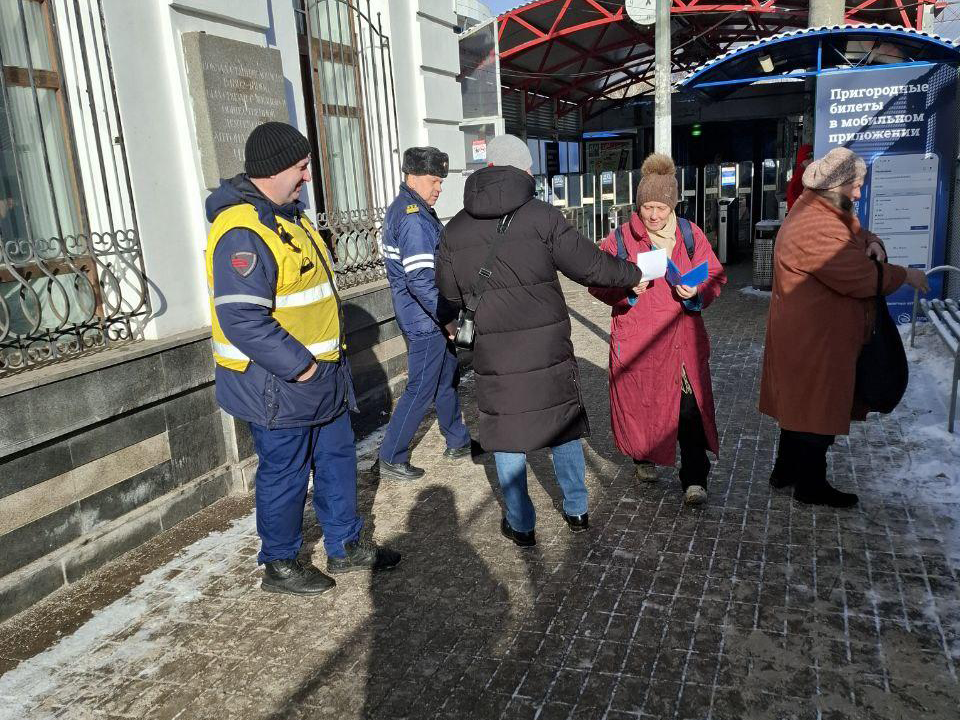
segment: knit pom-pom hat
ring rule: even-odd
[[[649,202],[660,202],[673,210],[679,201],[679,192],[674,161],[670,157],[663,154],[654,153],[648,156],[644,161],[641,168],[641,180],[637,188],[637,207]]]

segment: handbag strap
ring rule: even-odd
[[[487,255],[478,272],[478,276],[469,298],[465,304],[466,310],[471,314],[475,313],[487,283],[492,274],[491,268],[502,244],[501,242],[514,216],[519,208],[503,216],[498,223],[497,234],[491,243]]]

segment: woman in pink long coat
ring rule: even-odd
[[[727,276],[700,228],[691,223],[694,246],[691,259],[674,211],[679,196],[673,160],[663,155],[652,155],[644,162],[637,192],[638,209],[620,229],[628,259],[635,263],[637,254],[663,247],[682,274],[704,261],[708,262],[708,279],[696,287],[672,286],[663,278],[648,282],[637,294],[619,289],[591,288],[590,293],[612,307],[609,378],[612,429],[619,450],[634,459],[638,479],[655,481],[654,465],[675,465],[677,441],[680,445],[681,464],[679,475],[687,504],[700,504],[706,500],[706,482],[710,467],[707,450],[717,454],[719,449],[709,364],[710,344],[701,314],[719,295]],[[615,231],[605,239],[600,248],[614,256],[619,252]]]

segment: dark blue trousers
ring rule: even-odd
[[[344,412],[328,424],[284,429],[270,429],[254,424],[250,425],[259,462],[255,485],[256,523],[262,546],[257,561],[261,563],[297,557],[303,541],[302,524],[305,499],[311,470],[314,478],[313,504],[317,519],[323,531],[324,546],[329,557],[345,556],[344,543],[358,539],[363,522],[357,513],[357,462],[355,440],[348,412]]]
[[[390,463],[403,463],[409,460],[409,446],[419,426],[429,409],[431,404],[435,404],[439,427],[445,438],[448,448],[460,448],[470,443],[470,434],[463,422],[456,389],[459,372],[458,362],[454,351],[444,336],[438,333],[424,337],[405,338],[408,349],[408,381],[404,393],[398,402],[387,427],[380,451],[380,459]]]

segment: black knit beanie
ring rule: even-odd
[[[272,176],[294,165],[308,156],[312,151],[308,140],[294,127],[286,123],[271,121],[262,124],[253,129],[245,144],[245,171],[250,177],[259,178]]]

